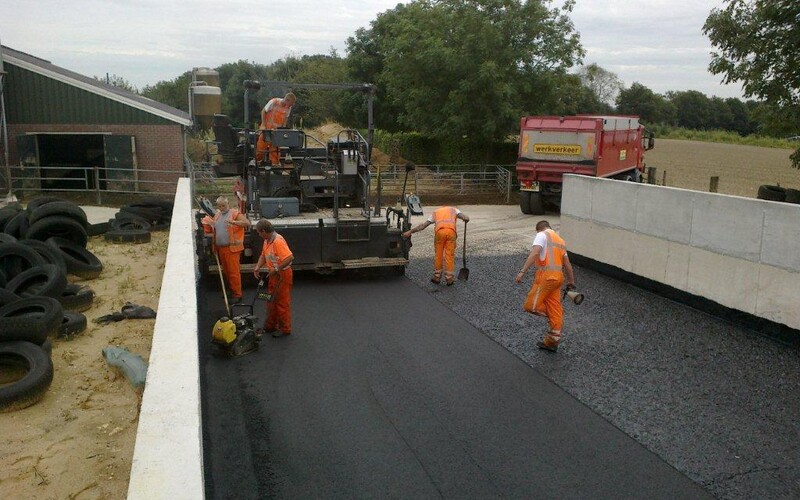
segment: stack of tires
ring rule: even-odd
[[[76,204],[53,198],[41,198],[31,201],[24,210],[19,205],[0,208],[0,322],[0,412],[17,410],[34,404],[42,398],[52,382],[53,366],[50,356],[50,337],[70,337],[86,329],[87,321],[82,312],[90,308],[94,300],[94,291],[82,285],[69,283],[67,277],[72,275],[85,280],[97,278],[104,269],[100,260],[86,248],[89,225],[86,220],[86,215]]]
[[[137,203],[122,206],[114,219],[110,219],[108,223],[108,229],[105,233],[105,239],[110,242],[121,243],[145,243],[151,241],[151,231],[168,230],[170,225],[174,202],[155,198],[149,198]]]
[[[765,200],[784,202],[789,203],[800,204],[800,190],[773,185],[763,185],[758,188],[757,198]]]

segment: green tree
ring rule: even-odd
[[[676,115],[672,124],[681,127],[698,130],[708,130],[714,128],[713,123],[710,118],[713,112],[710,99],[704,94],[698,91],[690,90],[692,91],[667,92],[667,96],[675,107]]]
[[[191,81],[191,72],[188,71],[172,80],[159,82],[154,85],[145,86],[142,90],[142,95],[151,99],[184,111],[188,112],[188,88]]]
[[[621,90],[616,99],[616,103],[617,111],[621,114],[639,116],[643,122],[650,124],[663,123],[661,124],[669,123],[672,117],[670,110],[670,106],[666,99],[662,96],[653,92],[652,90],[640,83],[634,82],[630,88]]]
[[[709,68],[712,73],[723,75],[723,83],[741,82],[746,97],[756,97],[777,108],[780,114],[797,119],[800,113],[800,2],[788,0],[726,0],[727,6],[723,9],[713,9],[705,22],[703,30],[715,48]],[[793,166],[800,169],[800,147],[792,156]],[[800,127],[795,119],[794,126],[797,132]]]
[[[393,111],[397,126],[439,138],[465,138],[477,142],[486,142],[502,138],[517,128],[522,111],[538,96],[552,95],[551,89],[536,88],[532,85],[555,85],[558,79],[546,77],[548,73],[564,72],[578,62],[583,53],[568,14],[575,2],[568,0],[562,8],[549,8],[550,0],[416,0],[380,14],[368,30],[360,29],[348,41],[348,63],[355,76],[378,85],[382,111]]]
[[[108,75],[107,73],[106,77],[101,78],[97,76],[92,77],[96,80],[101,81],[107,84],[123,89],[132,93],[138,94],[139,93],[137,88],[123,77],[115,74]]]
[[[617,75],[601,67],[595,63],[581,67],[578,74],[582,82],[597,98],[601,102],[611,105],[615,102],[618,94],[625,87]]]

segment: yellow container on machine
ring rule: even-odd
[[[221,317],[215,324],[212,331],[212,339],[214,342],[226,345],[231,344],[237,337],[237,328],[233,321],[226,317]]]

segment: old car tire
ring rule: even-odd
[[[35,239],[45,241],[50,238],[55,237],[62,238],[73,242],[78,245],[85,248],[88,241],[88,236],[85,227],[79,222],[67,216],[57,216],[53,215],[40,219],[30,226],[25,236],[28,239]]]
[[[91,308],[93,304],[95,294],[92,289],[81,285],[73,284],[68,284],[61,296],[58,299],[65,311],[71,311],[82,312]]]
[[[779,186],[767,185],[761,185],[758,189],[757,197],[760,199],[774,201],[784,201],[786,196],[786,189]]]
[[[51,264],[43,264],[27,270],[19,274],[9,281],[5,288],[9,291],[23,298],[31,296],[45,296],[57,299],[61,296],[67,284],[66,276],[58,266]]]
[[[788,188],[785,192],[785,197],[784,201],[788,203],[800,204],[800,190]]]
[[[48,335],[55,335],[61,323],[63,315],[63,308],[57,300],[49,297],[27,297],[0,307],[0,341],[23,340],[41,345]]]
[[[66,200],[57,197],[47,196],[41,196],[34,199],[27,203],[26,207],[26,211],[30,214],[34,212],[38,208],[46,204],[54,202],[61,202]]]
[[[24,238],[30,225],[28,219],[29,214],[25,211],[20,211],[5,224],[4,233],[8,234],[18,239]]]
[[[82,246],[78,245],[71,241],[61,238],[49,238],[46,243],[58,249],[64,258],[69,273],[85,279],[95,279],[102,273],[103,266],[99,259],[92,253]]]
[[[4,288],[0,288],[0,307],[5,306],[5,305],[21,299],[20,297]]]
[[[81,223],[85,227],[89,226],[85,211],[75,204],[68,201],[56,201],[39,207],[30,214],[28,222],[32,225],[37,221],[49,216],[57,215],[69,217]]]
[[[90,224],[87,228],[87,232],[88,236],[97,236],[101,235],[105,233],[109,230],[109,222],[100,222],[102,223]]]
[[[21,272],[35,266],[47,263],[44,258],[31,248],[17,242],[18,243],[0,243],[0,268],[4,273],[7,279],[11,279]]]
[[[51,358],[40,346],[25,341],[15,341],[11,342],[0,342],[0,366],[8,366],[21,367],[27,371],[23,377],[12,383],[0,386],[0,412],[9,412],[29,407],[42,399],[52,383],[54,370]]]
[[[73,311],[65,311],[64,315],[58,334],[59,337],[66,337],[75,335],[84,331],[87,327],[87,320],[86,316],[79,312]]]
[[[151,234],[149,230],[133,229],[128,230],[120,229],[108,231],[105,235],[105,240],[110,242],[119,243],[146,243],[151,241]]]
[[[62,253],[51,246],[40,240],[34,240],[26,239],[24,240],[20,240],[19,243],[31,248],[39,254],[46,262],[46,263],[55,265],[61,269],[65,276],[68,272]]]

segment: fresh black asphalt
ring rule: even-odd
[[[293,293],[294,335],[282,339],[265,338],[259,351],[234,360],[214,357],[209,340],[213,323],[223,312],[221,295],[213,283],[201,286],[199,308],[205,473],[208,498],[705,498],[708,491],[564,390],[509,347],[472,325],[437,296],[448,293],[469,295],[491,314],[507,319],[517,315],[519,296],[489,302],[468,290],[481,287],[480,272],[455,287],[427,290],[422,284],[429,263],[419,260],[409,268],[409,278],[345,280],[298,279]],[[568,358],[569,354],[535,352],[550,364]],[[263,304],[256,303],[257,313],[263,318]],[[248,300],[255,291],[252,286],[244,294]]]

